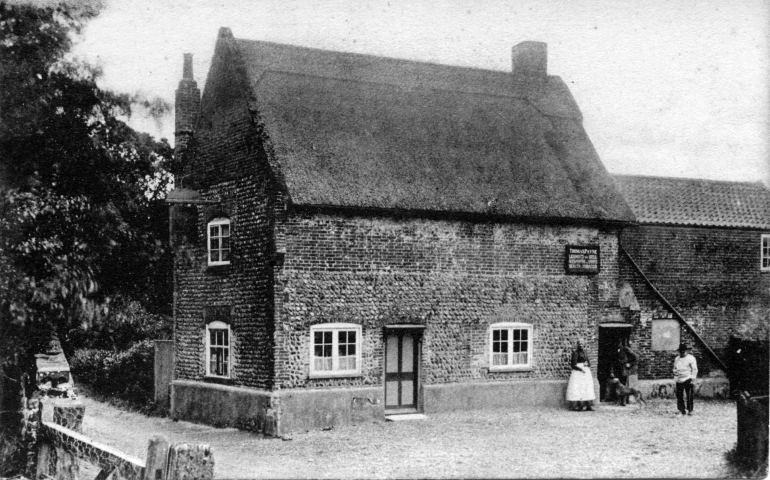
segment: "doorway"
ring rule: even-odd
[[[627,346],[629,343],[631,331],[631,325],[620,323],[613,323],[611,324],[599,324],[599,331],[597,376],[600,386],[600,401],[609,401],[614,399],[608,391],[607,386],[607,382],[610,377],[613,363],[617,357],[618,346],[619,342]]]
[[[411,325],[407,326],[394,325],[385,327],[385,406],[386,414],[407,413],[414,413],[418,411],[420,390],[419,371],[423,327]]]

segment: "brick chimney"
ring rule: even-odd
[[[177,155],[185,149],[193,135],[200,109],[200,101],[201,95],[193,76],[192,54],[184,53],[183,76],[179,83],[175,99],[175,155]]]
[[[514,77],[524,80],[535,80],[544,81],[547,77],[547,43],[536,41],[526,41],[515,45],[512,49],[512,64]]]

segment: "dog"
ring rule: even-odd
[[[632,395],[636,398],[639,403],[639,408],[641,408],[643,402],[646,407],[646,402],[643,397],[641,391],[635,388],[624,386],[617,377],[610,379],[610,384],[614,385],[616,396],[618,400],[618,405],[623,405],[628,403],[628,397]]]

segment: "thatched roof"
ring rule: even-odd
[[[761,183],[715,181],[698,179],[616,175],[614,179],[640,223],[747,228],[770,229],[770,191]]]
[[[508,73],[290,46],[254,41],[229,39],[239,53],[254,96],[256,109],[274,153],[274,163],[293,204],[505,215],[510,216],[629,222],[635,219],[599,159],[582,126],[582,116],[564,81],[551,75],[539,81],[528,81]]]

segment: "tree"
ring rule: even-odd
[[[162,313],[170,303],[170,256],[165,247],[168,214],[162,200],[175,172],[172,150],[164,138],[159,143],[146,134],[136,133],[119,118],[130,114],[132,97],[101,90],[96,83],[100,72],[84,63],[68,58],[68,52],[85,22],[99,13],[92,9],[64,5],[49,7],[0,3],[0,140],[0,351],[4,375],[18,381],[24,366],[29,364],[39,338],[53,329],[66,347],[70,331],[98,322],[118,299],[130,299]]]

